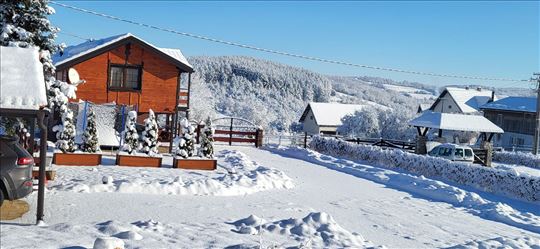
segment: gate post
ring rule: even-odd
[[[233,118],[231,118],[230,126],[229,141],[229,146],[233,145],[232,144],[233,127]]]
[[[255,146],[258,148],[262,146],[263,144],[263,129],[258,128],[256,132],[256,141]]]
[[[486,152],[486,154],[484,160],[484,161],[486,165],[485,166],[491,167],[492,163],[493,150],[493,146],[491,142],[485,141],[483,141],[482,144],[482,150],[483,148]]]
[[[427,154],[427,145],[426,147],[427,138],[426,136],[418,135],[417,136],[417,137],[415,149],[415,154],[419,154],[423,155]]]

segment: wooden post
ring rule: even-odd
[[[259,129],[261,128],[257,129],[256,134],[256,142],[255,146],[258,148],[262,146],[263,144],[263,129]]]
[[[416,154],[420,154],[422,155],[427,154],[427,148],[426,141],[427,143],[427,138],[426,136],[418,135],[416,141],[415,152]]]
[[[38,197],[36,217],[36,223],[43,221],[44,211],[44,198],[45,192],[46,170],[47,143],[47,134],[48,118],[49,112],[45,110],[40,110],[38,113],[38,125],[40,129],[41,134],[40,143],[40,163],[39,168]]]
[[[199,144],[200,142],[200,135],[202,128],[204,128],[205,125],[201,124],[197,124],[196,133],[196,143]]]
[[[233,118],[231,118],[230,127],[229,142],[230,147],[232,144],[233,127]]]
[[[307,148],[307,132],[305,132],[304,137],[304,148]]]

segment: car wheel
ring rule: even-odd
[[[2,189],[0,187],[0,208],[3,204],[4,198],[4,194]]]

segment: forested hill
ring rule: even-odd
[[[288,129],[290,124],[298,120],[307,103],[312,101],[321,102],[329,102],[332,89],[331,82],[327,77],[311,71],[264,60],[247,57],[236,56],[206,57],[189,57],[190,63],[194,66],[197,78],[210,90],[216,110],[220,115],[239,116],[251,120],[264,127],[276,130]]]

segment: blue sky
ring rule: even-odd
[[[428,1],[410,2],[391,1],[377,2],[329,2],[291,2],[285,1],[229,2],[201,1],[197,2],[163,1],[59,1],[67,4],[158,26],[271,49],[324,58],[368,65],[439,73],[522,79],[529,79],[534,71],[540,71],[540,5],[538,1],[509,2],[498,1],[490,2],[485,1],[433,2]],[[495,86],[530,87],[528,83],[465,80],[394,73],[309,61],[242,49],[163,32],[103,18],[52,5],[57,12],[50,20],[64,32],[90,38],[101,38],[117,34],[130,32],[158,46],[180,48],[187,56],[198,55],[246,55],[280,62],[309,69],[323,74],[342,75],[365,75],[385,77],[397,80],[408,80],[437,85],[454,84],[483,84]],[[82,42],[82,40],[59,33],[58,41],[71,45]]]

